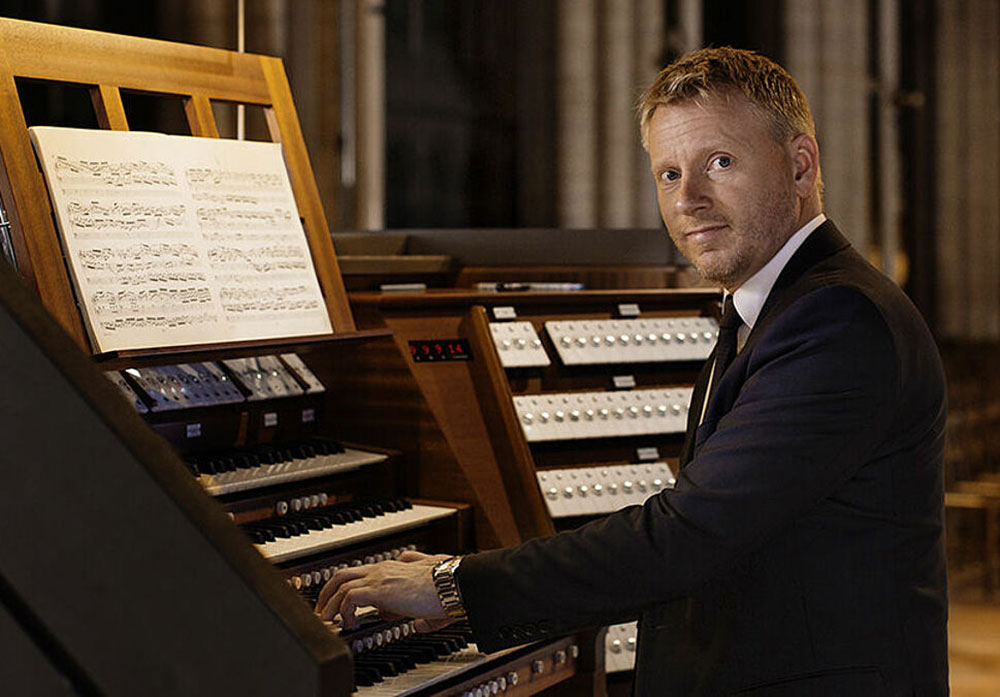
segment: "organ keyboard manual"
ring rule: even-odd
[[[101,132],[27,125],[16,89],[0,93],[5,115],[0,121],[0,202],[9,219],[12,265],[0,262],[0,432],[10,465],[0,468],[0,489],[18,500],[5,509],[0,543],[0,681],[5,694],[216,697],[223,694],[341,697],[348,695],[531,695],[552,689],[575,695],[592,693],[603,680],[601,654],[575,635],[488,655],[477,650],[463,626],[419,636],[408,621],[366,615],[356,630],[343,634],[311,612],[319,589],[339,568],[396,558],[407,551],[456,554],[474,551],[478,499],[387,329],[356,329],[282,64],[277,58],[0,18],[0,77],[88,89]],[[131,133],[122,91],[181,101],[191,136]],[[220,140],[212,102],[252,104],[264,110],[273,143],[236,143]],[[425,482],[448,479],[456,496],[443,500]]]

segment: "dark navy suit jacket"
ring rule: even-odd
[[[742,350],[716,384],[677,479],[676,488],[568,533],[467,557],[456,574],[478,644],[486,650],[639,617],[640,623],[635,692],[644,696],[744,695],[757,697],[934,696],[947,694],[946,623],[947,607],[942,525],[945,386],[936,346],[921,317],[900,289],[858,255],[829,221],[809,236],[784,268]]]

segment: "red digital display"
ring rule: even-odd
[[[470,354],[467,339],[447,339],[445,340],[424,340],[408,341],[411,355],[415,362],[433,362],[470,360]]]

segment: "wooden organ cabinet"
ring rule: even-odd
[[[0,263],[0,384],[3,388],[0,431],[9,460],[0,469],[0,489],[16,500],[4,512],[5,533],[0,537],[0,681],[6,693],[53,695],[480,695],[528,696],[554,686],[574,695],[593,688],[596,665],[586,666],[588,651],[575,636],[492,655],[479,654],[461,627],[415,637],[410,624],[369,617],[349,636],[323,624],[310,610],[317,590],[336,568],[394,557],[407,549],[456,553],[475,549],[471,518],[480,502],[388,331],[355,328],[281,62],[276,58],[0,19],[0,196],[10,222],[8,243],[17,268]],[[53,219],[53,206],[28,135],[17,89],[21,79],[87,87],[103,129],[129,130],[122,91],[148,93],[182,100],[192,135],[218,137],[212,102],[243,102],[264,108],[273,141],[280,143],[332,331],[324,335],[100,351],[89,333]],[[421,498],[435,496],[434,480],[447,481],[457,503]]]
[[[410,368],[479,499],[491,499],[493,504],[476,507],[477,536],[503,545],[567,529],[630,504],[637,504],[673,483],[686,426],[688,403],[697,373],[716,342],[719,293],[709,289],[561,292],[495,292],[445,291],[411,294],[389,293],[352,293],[351,299],[360,327],[391,329],[402,354],[410,356]],[[635,622],[609,627],[605,637],[605,664],[612,692],[625,691],[634,666]],[[445,482],[438,481],[439,496],[457,496]]]

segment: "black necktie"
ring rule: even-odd
[[[715,367],[712,382],[712,390],[717,383],[726,369],[735,357],[737,352],[738,330],[743,324],[742,319],[734,307],[733,294],[728,294],[723,305],[723,312],[719,326],[719,335],[717,341],[715,353]]]
[[[680,456],[680,466],[684,466],[692,459],[695,433],[700,422],[703,409],[708,397],[706,393],[714,389],[725,370],[735,357],[737,345],[738,331],[743,322],[733,303],[733,297],[730,293],[724,301],[722,315],[719,326],[719,332],[712,362],[706,362],[695,386],[689,411],[686,437]]]

